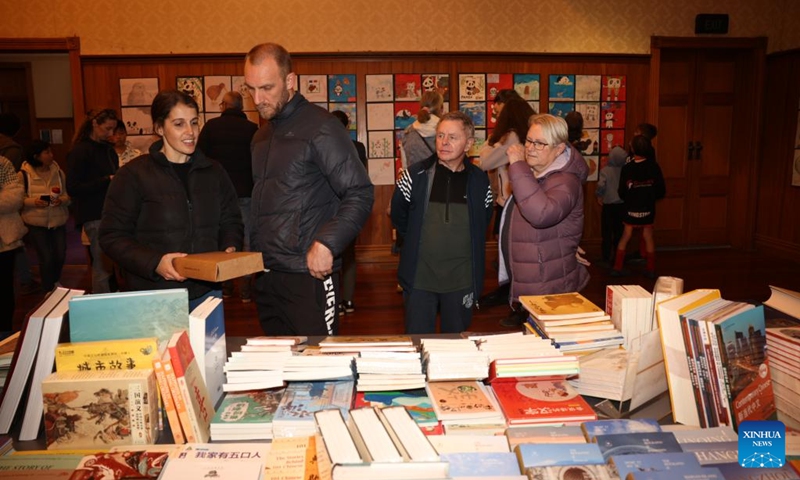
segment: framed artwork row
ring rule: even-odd
[[[349,120],[348,128],[351,139],[356,140],[358,123],[356,103],[357,99],[357,93],[356,74],[330,74],[328,75],[298,75],[298,91],[310,102],[314,103],[331,112],[338,110],[344,112]]]

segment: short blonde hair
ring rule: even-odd
[[[548,114],[537,114],[530,117],[528,124],[529,128],[535,125],[539,125],[545,138],[550,146],[554,147],[560,144],[566,144],[568,141],[568,127],[566,122],[563,118]]]

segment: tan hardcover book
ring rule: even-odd
[[[588,317],[602,317],[606,315],[604,310],[599,307],[577,292],[559,294],[530,296],[520,296],[520,302],[523,306],[531,315],[540,320],[557,320]]]
[[[263,271],[264,267],[262,254],[258,252],[205,252],[207,253],[192,254],[173,259],[173,264],[178,273],[188,278],[203,280],[214,282],[220,282]]]

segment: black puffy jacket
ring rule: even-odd
[[[164,141],[158,141],[151,146],[149,153],[128,163],[114,176],[106,196],[100,228],[100,243],[104,252],[124,269],[128,290],[143,290],[177,288],[188,288],[190,300],[196,298],[214,288],[214,284],[190,279],[184,282],[167,281],[155,272],[162,255],[173,252],[198,253],[224,250],[231,245],[241,251],[243,236],[243,226],[236,193],[229,176],[218,162],[207,158],[198,150],[192,155],[188,181],[189,194],[167,159],[160,151]]]
[[[313,242],[318,241],[328,247],[336,258],[355,238],[371,213],[374,199],[373,186],[350,138],[338,119],[323,109],[310,103],[300,94],[296,93],[279,114],[261,128],[253,138],[252,156],[254,186],[251,206],[252,224],[251,250],[262,252],[266,268],[295,273],[308,272],[306,254]],[[338,257],[333,265],[337,270],[341,263]]]

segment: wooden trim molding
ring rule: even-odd
[[[794,261],[800,261],[800,244],[760,234],[755,234],[754,237],[755,249],[764,252],[770,252],[780,257]]]

